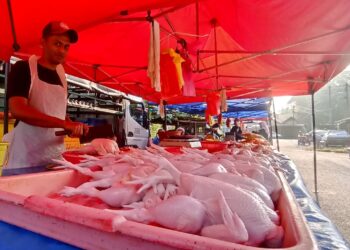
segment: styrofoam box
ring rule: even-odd
[[[122,217],[103,210],[79,205],[49,198],[50,194],[55,193],[65,186],[76,186],[88,180],[88,178],[72,170],[59,171],[0,178],[0,219],[9,223],[85,249],[213,249],[217,250],[226,249],[233,249],[250,250],[264,248],[251,247],[180,232],[155,226],[128,221]],[[299,250],[308,250],[317,249],[315,241],[309,229],[291,190],[283,175],[278,172],[283,188],[277,207],[280,213],[282,225],[285,231],[285,235],[282,249]]]

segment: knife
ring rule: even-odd
[[[89,127],[89,131],[88,131],[87,135],[82,135],[80,138],[80,143],[86,143],[92,141],[93,139],[100,138],[111,138],[115,137],[115,135],[113,131],[112,125],[108,124],[103,125],[93,126]],[[69,135],[70,131],[64,130],[60,131],[56,131],[55,134],[57,136],[62,136]]]

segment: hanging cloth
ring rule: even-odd
[[[150,36],[150,44],[148,56],[148,64],[147,75],[150,79],[152,88],[153,88],[158,92],[162,91],[161,90],[160,77],[160,35],[159,24],[156,20],[152,21],[150,25],[151,29]]]
[[[182,91],[181,88],[184,83],[180,84],[179,79],[179,69],[181,70],[181,64],[183,59],[173,49],[169,49],[160,55],[160,65],[161,73],[160,71],[161,81],[161,95],[162,99],[167,99],[172,97],[181,95]],[[181,78],[183,73],[180,70]]]
[[[185,61],[178,52],[177,54],[174,49],[169,49],[169,55],[173,58],[173,62],[175,66],[176,70],[177,77],[180,90],[183,87],[184,83],[183,75],[182,70],[182,63],[185,62]]]

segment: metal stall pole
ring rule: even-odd
[[[195,7],[196,5],[196,40],[198,43],[199,39],[199,5],[198,0],[196,0]],[[197,67],[196,71],[199,72],[199,66],[200,60],[199,55],[199,51],[198,49],[196,53],[197,57],[196,55],[197,63]]]
[[[272,101],[273,105],[273,113],[274,117],[275,129],[276,136],[277,150],[280,151],[279,144],[278,132],[277,123],[275,108],[275,104],[273,99]]]
[[[147,100],[146,104],[147,102],[147,127],[149,132],[148,135],[150,139],[151,137],[151,126],[150,128],[151,124],[151,117],[150,108],[150,104]]]
[[[268,136],[269,141],[271,144],[272,146],[273,144],[272,129],[272,122],[271,111],[270,113],[271,109],[271,101],[269,104],[268,121],[269,132],[270,134]]]
[[[217,68],[218,62],[218,54],[216,53],[217,51],[217,35],[216,31],[217,27],[217,21],[215,18],[211,20],[211,24],[213,25],[214,29],[214,40],[215,56],[215,62],[216,68],[215,66],[216,78],[216,90],[220,89],[219,88],[218,77],[219,79],[218,66]]]
[[[167,116],[166,103],[167,105],[166,101],[163,101],[164,109],[164,116],[163,127],[164,131],[167,131]]]
[[[313,139],[313,149],[314,173],[314,185],[316,201],[319,206],[318,192],[317,177],[317,166],[316,149],[316,143],[315,122],[315,117],[314,100],[314,93],[313,89],[311,94],[312,110],[312,121]]]
[[[8,122],[9,110],[8,106],[7,93],[8,77],[10,70],[10,62],[5,62],[5,75],[4,92],[4,121],[3,128],[4,134],[8,133]]]

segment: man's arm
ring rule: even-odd
[[[9,99],[9,105],[10,111],[15,118],[31,125],[40,127],[51,128],[62,128],[69,131],[71,136],[81,136],[82,134],[86,134],[88,130],[88,126],[82,123],[77,122],[73,122],[67,119],[63,120],[56,117],[50,116],[47,115],[30,106],[27,98],[16,96],[14,96]]]

